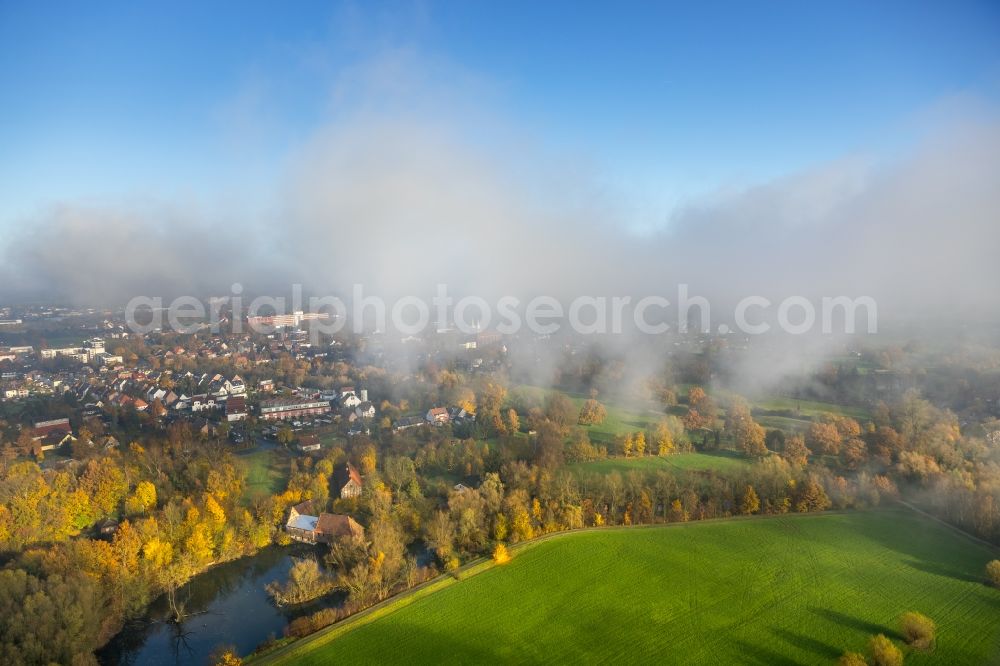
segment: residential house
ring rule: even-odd
[[[361,404],[362,400],[355,391],[353,387],[346,387],[341,389],[339,399],[341,406],[347,408],[354,408]]]
[[[425,419],[418,415],[413,415],[411,416],[407,416],[401,417],[394,422],[393,428],[396,432],[412,428],[417,427],[426,423]]]
[[[308,434],[299,436],[297,447],[300,451],[305,452],[317,451],[321,449],[321,443],[316,435]]]
[[[34,436],[39,438],[50,434],[57,433],[64,435],[72,433],[72,429],[68,418],[63,418],[48,421],[38,422],[34,424]]]
[[[235,422],[245,420],[248,415],[246,400],[242,395],[235,395],[229,397],[226,401],[225,405],[226,411],[226,417],[228,422]]]

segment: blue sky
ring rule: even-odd
[[[922,120],[949,99],[970,97],[994,103],[1000,89],[1000,4],[993,2],[894,2],[536,3],[436,2],[388,4],[268,3],[81,3],[50,4],[6,1],[0,9],[0,233],[57,202],[82,200],[191,199],[224,205],[227,200],[267,199],[293,151],[341,112],[337,90],[356,71],[391,54],[420,61],[422,77],[391,103],[397,113],[422,99],[425,85],[436,106],[467,104],[559,154],[579,156],[616,189],[659,214],[682,198],[732,184],[760,182],[847,155],[891,153],[907,146],[920,133]],[[367,107],[354,98],[352,111]]]

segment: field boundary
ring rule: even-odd
[[[957,526],[914,505],[902,499],[897,499],[896,502],[921,516],[936,522],[944,526],[952,531],[988,548],[993,552],[1000,552],[1000,547],[992,543],[974,535]]]
[[[413,588],[401,592],[310,635],[259,654],[250,655],[244,659],[244,663],[263,664],[282,663],[304,652],[309,652],[338,638],[343,635],[388,615],[438,591],[464,581],[500,565],[482,556],[464,565],[451,574],[442,574]],[[549,533],[511,546],[511,551],[516,554],[557,538],[584,533],[632,530],[676,528],[716,523],[778,519],[792,519],[810,517],[886,511],[883,507],[863,510],[839,510],[815,512],[737,516],[678,522],[590,527]]]

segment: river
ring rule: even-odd
[[[97,653],[99,662],[107,666],[123,664],[176,666],[181,664],[203,666],[220,645],[234,646],[239,654],[246,655],[271,636],[280,638],[287,624],[295,618],[323,608],[340,605],[344,595],[336,593],[311,603],[289,608],[277,608],[264,589],[273,580],[284,582],[296,557],[315,556],[316,547],[295,544],[288,547],[270,546],[253,557],[219,565],[194,578],[178,592],[177,599],[184,602],[188,616],[180,626],[167,621],[169,611],[165,597],[158,598],[150,607],[145,618],[128,625]]]

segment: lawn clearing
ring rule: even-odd
[[[244,503],[249,503],[257,497],[264,495],[271,495],[283,492],[287,483],[289,471],[289,461],[287,452],[272,449],[261,449],[249,453],[237,455],[236,459],[246,464],[247,478],[243,497]]]
[[[648,528],[603,529],[562,534],[516,550],[512,561],[458,581],[443,576],[427,587],[277,652],[261,661],[294,664],[357,663],[535,663],[832,664],[845,650],[862,651],[870,635],[882,632],[902,644],[895,627],[899,614],[913,609],[931,617],[940,627],[935,652],[907,654],[907,664],[980,664],[1000,661],[1000,591],[982,584],[983,565],[997,554],[938,523],[902,508],[880,511],[703,522]]]
[[[662,470],[671,472],[684,471],[713,471],[721,473],[741,470],[747,468],[751,461],[736,452],[722,450],[714,452],[696,452],[682,453],[666,456],[648,456],[631,458],[615,457],[606,459],[572,464],[569,468],[578,474],[597,474],[604,475],[614,472],[625,474],[634,471],[652,473]]]

